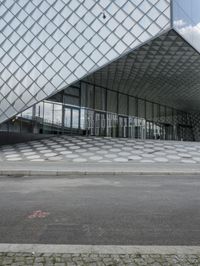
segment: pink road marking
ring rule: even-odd
[[[37,211],[32,211],[34,212],[27,217],[30,219],[39,218],[43,218],[47,217],[50,213],[49,212],[45,212],[41,210],[35,210]]]

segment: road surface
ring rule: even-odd
[[[200,176],[105,176],[90,176],[52,177],[0,177],[0,243],[9,243],[76,244],[117,245],[200,245]]]

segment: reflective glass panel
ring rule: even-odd
[[[51,103],[44,102],[44,119],[46,123],[48,123],[52,124],[53,122],[53,104]]]
[[[0,87],[0,97],[4,94],[6,85],[16,94],[9,98],[9,104],[3,99],[1,103],[0,123],[21,111],[25,110],[34,104],[47,98],[101,67],[105,64],[109,64],[111,60],[116,59],[140,45],[145,41],[151,38],[169,28],[170,24],[170,0],[138,0],[112,1],[108,0],[100,1],[93,0],[89,1],[71,0],[64,1],[62,0],[48,0],[40,1],[32,0],[28,1],[24,0],[17,1],[11,0],[3,0],[0,5],[0,28],[1,32],[0,47],[0,58],[3,53],[2,62],[1,78],[3,82]],[[94,108],[93,92],[89,89],[87,107]],[[11,86],[7,81],[10,75],[12,78]],[[102,109],[105,109],[102,102]],[[19,100],[16,105],[15,100]],[[9,109],[7,105],[11,106]]]
[[[153,105],[153,117],[155,122],[158,122],[159,120],[159,105],[155,103]]]
[[[107,94],[107,110],[111,112],[117,113],[117,93],[112,91],[108,91]]]
[[[165,116],[166,114],[166,110],[165,106],[162,106],[161,104],[160,109],[160,121],[164,123],[166,122]]]
[[[54,104],[54,124],[60,125],[61,127],[62,123],[62,105]]]
[[[72,128],[76,128],[75,129],[79,128],[79,110],[77,109],[72,109]]]
[[[22,115],[23,117],[28,119],[32,119],[33,115],[33,108],[32,107],[28,109],[23,112]]]
[[[71,126],[71,109],[69,108],[65,108],[65,113],[64,122],[64,126],[70,128]]]
[[[138,99],[138,117],[143,118],[145,118],[145,101],[140,99]]]
[[[119,114],[125,114],[126,116],[128,109],[128,96],[123,94],[119,94],[119,111],[118,109]]]
[[[106,90],[103,88],[95,86],[95,109],[101,110],[105,110],[106,96]]]
[[[43,118],[43,114],[44,108],[43,107],[44,103],[42,102],[41,102],[36,105],[36,109],[35,113],[36,117],[38,117]]]
[[[147,120],[148,120],[152,121],[153,119],[153,104],[152,103],[147,101],[146,104],[146,116]]]
[[[137,116],[137,102],[136,98],[132,97],[129,97],[129,115],[133,116]]]
[[[90,108],[94,108],[94,86],[92,85],[87,84],[86,89],[86,106]]]
[[[64,95],[63,98],[64,103],[67,104],[77,106],[79,106],[79,101],[80,101],[78,97],[76,97],[68,95]]]

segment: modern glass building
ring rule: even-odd
[[[200,0],[194,0],[46,0],[42,1],[34,0],[0,0],[0,131],[28,132],[38,134],[78,134],[85,135],[173,140],[200,140],[200,135],[200,19]]]

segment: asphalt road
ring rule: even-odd
[[[128,176],[89,176],[57,177],[0,177],[0,243],[6,243],[83,244],[91,244],[104,245],[108,244],[123,245],[200,245],[200,176]]]

